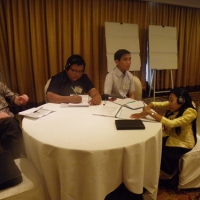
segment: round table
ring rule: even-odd
[[[116,118],[110,117],[97,116],[92,114],[103,105],[86,107],[63,107],[59,104],[48,103],[42,106],[47,109],[50,108],[56,110],[55,112],[39,119],[35,120],[25,117],[22,122],[23,132],[28,157],[31,159],[43,176],[51,200],[103,200],[105,196],[116,188],[123,182],[128,189],[133,192],[138,194],[143,192],[143,187],[147,189],[149,197],[156,200],[158,183],[160,163],[162,139],[162,128],[161,123],[144,122],[145,126],[145,130],[116,130],[115,123]]]

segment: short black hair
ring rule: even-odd
[[[79,66],[82,65],[84,66],[84,70],[85,70],[85,66],[86,64],[84,60],[80,55],[76,54],[73,55],[71,55],[67,60],[65,68],[66,66],[66,70],[69,70],[72,64],[73,65],[75,64]]]
[[[128,50],[124,49],[120,49],[116,52],[115,52],[114,56],[114,60],[120,60],[122,56],[126,54],[130,54],[130,52]]]

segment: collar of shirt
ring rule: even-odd
[[[116,75],[119,77],[123,76],[123,78],[126,74],[126,70],[125,73],[123,73],[119,70],[117,66],[116,66],[114,70],[115,70]]]

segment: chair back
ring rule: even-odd
[[[134,95],[134,96],[136,100],[142,100],[142,86],[141,82],[137,76],[133,76],[133,80],[135,88]]]
[[[179,172],[180,170],[179,179],[179,183],[178,188],[180,189],[199,188],[200,186],[200,170],[199,166],[200,160],[200,106],[198,107],[196,124],[197,130],[197,142],[193,149],[187,153],[182,156],[179,161]]]
[[[200,105],[197,110],[197,117],[196,122],[197,132],[199,136],[200,134]]]
[[[51,79],[52,78],[50,78],[45,85],[44,90],[45,100],[46,104],[48,102],[46,98],[46,93],[50,83]]]

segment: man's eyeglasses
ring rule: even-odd
[[[70,69],[74,74],[78,74],[82,75],[84,72],[82,69],[81,71],[70,68]]]

